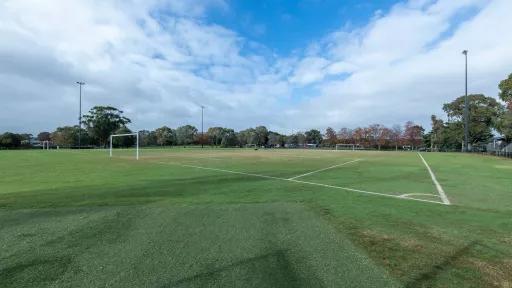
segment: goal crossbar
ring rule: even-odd
[[[355,150],[359,148],[359,145],[357,144],[336,144],[336,150]],[[348,149],[338,149],[340,148],[350,148]]]
[[[113,138],[116,137],[135,136],[136,136],[136,160],[139,160],[139,133],[137,132],[133,133],[119,134],[114,134],[110,135],[110,157],[112,157],[113,145]]]

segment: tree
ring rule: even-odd
[[[457,121],[453,122],[447,122],[443,128],[441,133],[442,143],[441,149],[445,150],[456,150],[461,151],[464,134],[463,125],[462,121]]]
[[[1,135],[0,136],[0,147],[7,148],[16,148],[20,147],[21,143],[21,135],[13,133],[7,132]]]
[[[329,126],[326,130],[325,135],[326,140],[325,142],[330,146],[334,146],[336,145],[338,141],[336,133],[334,129],[330,127]]]
[[[300,146],[304,146],[306,143],[306,135],[304,133],[300,132],[296,133],[297,140],[297,144]]]
[[[86,126],[90,136],[96,138],[101,146],[105,146],[107,143],[110,136],[116,131],[130,123],[131,123],[131,120],[123,116],[123,111],[119,110],[116,108],[109,106],[96,106],[91,108],[87,115],[83,115],[83,122]]]
[[[53,143],[57,145],[66,146],[73,146],[77,145],[79,131],[79,127],[77,126],[65,126],[63,127],[58,127],[55,131],[51,133],[51,138]],[[82,133],[82,144],[86,142],[87,135],[83,135],[86,133]]]
[[[315,144],[317,145],[321,143],[323,139],[323,138],[320,131],[315,129],[308,130],[310,131],[305,132],[306,139],[306,143],[311,144]]]
[[[158,144],[157,141],[156,132],[154,131],[142,130],[140,131],[139,132],[139,145],[142,146],[148,147],[149,146],[155,146]]]
[[[234,130],[232,129],[221,127],[210,127],[207,132],[206,134],[207,142],[209,142],[211,146],[212,145],[217,146],[221,145],[225,135],[232,132],[234,133]]]
[[[358,127],[352,131],[352,138],[354,143],[352,144],[363,145],[364,147],[365,137],[365,132],[363,128]]]
[[[180,145],[189,145],[193,143],[195,141],[197,134],[198,131],[196,127],[189,125],[183,125],[185,126],[181,126],[176,129],[176,133],[177,143]]]
[[[20,135],[21,145],[24,146],[30,146],[30,143],[33,135],[29,133],[22,133],[18,135]]]
[[[386,127],[381,125],[377,137],[377,145],[379,150],[384,146],[388,146],[391,139],[392,131],[392,130]]]
[[[216,146],[221,145],[222,140],[224,135],[227,131],[226,130],[228,129],[221,127],[211,127],[207,130],[206,135],[208,139],[208,142],[212,145]]]
[[[482,94],[473,94],[468,95],[469,111],[469,143],[473,144],[485,142],[492,137],[492,129],[500,129],[499,120],[500,116],[504,114],[504,106],[491,97],[487,97]],[[449,103],[443,104],[443,109],[447,114],[449,118],[449,122],[463,122],[464,100],[464,96],[462,96]]]
[[[297,134],[293,134],[291,135],[286,137],[286,144],[290,145],[294,145],[294,146],[299,144],[298,141],[298,139]]]
[[[270,131],[268,134],[268,145],[272,146],[273,147],[282,147],[284,144],[284,136],[276,132]]]
[[[237,134],[238,142],[241,147],[245,146],[248,144],[258,144],[253,142],[256,138],[255,137],[255,129],[251,128],[249,128],[238,132]]]
[[[225,129],[222,138],[221,143],[221,147],[234,147],[239,145],[238,141],[237,140],[237,136],[233,129]]]
[[[512,140],[512,111],[506,111],[501,117],[498,126],[499,126],[497,130],[504,136],[507,142],[511,142]]]
[[[177,144],[177,142],[176,131],[166,126],[162,126],[164,127],[156,128],[155,133],[156,143],[161,146]]]
[[[410,145],[413,149],[420,146],[422,142],[423,138],[424,128],[421,126],[413,123],[412,121],[408,121],[405,125],[404,132],[404,139],[408,145]]]
[[[499,120],[497,129],[506,139],[506,141],[512,141],[512,72],[508,77],[508,78],[501,81],[498,86],[500,91],[499,94],[500,99],[507,103],[507,107],[508,111],[503,113]]]
[[[396,124],[391,128],[390,138],[395,147],[395,150],[398,150],[398,146],[402,145],[401,144],[403,131],[401,126]]]
[[[369,144],[373,146],[377,146],[380,151],[380,146],[378,142],[378,140],[382,131],[382,128],[383,126],[379,124],[373,124],[366,128],[367,132],[368,140]]]
[[[337,136],[339,142],[343,144],[353,144],[354,140],[353,139],[353,134],[351,129],[347,128],[341,128],[338,133]]]
[[[430,135],[430,139],[429,139],[431,150],[438,150],[440,145],[443,143],[442,134],[443,136],[444,123],[442,119],[438,119],[436,115],[432,115],[431,117],[431,121],[432,129]]]
[[[267,143],[268,139],[268,135],[269,133],[266,127],[264,126],[259,126],[254,129],[253,139],[252,143],[257,145],[258,146],[265,146]]]
[[[44,131],[46,132],[40,132],[37,137],[38,140],[42,142],[43,141],[50,141],[51,139],[51,134],[52,133]]]
[[[498,86],[500,91],[499,96],[501,100],[507,103],[508,110],[512,112],[512,72],[508,77],[508,78],[501,81]]]

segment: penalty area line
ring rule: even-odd
[[[418,152],[418,154],[422,161],[426,167],[437,190],[440,197],[443,202],[443,204],[447,205],[451,205],[451,203],[446,195],[446,194],[439,182],[437,180],[435,176],[435,175],[426,161],[421,154],[421,153]]]
[[[235,174],[255,177],[264,178],[275,180],[279,180],[298,183],[329,188],[337,189],[359,193],[378,196],[389,197],[397,199],[402,199],[423,202],[439,204],[445,204],[437,201],[422,199],[411,198],[403,195],[394,195],[382,193],[367,191],[356,189],[338,186],[305,181],[293,179],[283,178],[265,175],[250,173],[229,170],[216,168],[205,167],[185,164],[164,162],[155,162],[160,164],[173,165],[184,167],[206,170]]]
[[[310,175],[315,173],[342,166],[348,164],[352,163],[363,160],[361,159],[357,159],[343,163],[335,165],[325,168],[313,171],[303,174],[293,177],[286,179],[288,180],[292,180],[305,176]]]

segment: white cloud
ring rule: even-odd
[[[207,106],[206,126],[220,125],[240,129],[260,124],[285,132],[301,129],[365,125],[375,121],[389,125],[414,120],[427,124],[431,113],[440,113],[441,105],[463,92],[463,58],[459,52],[465,48],[470,50],[470,91],[495,95],[498,81],[508,75],[512,66],[512,45],[510,36],[512,1],[494,0],[435,1],[417,0],[395,5],[388,13],[377,13],[367,26],[356,28],[345,27],[314,42],[304,51],[282,58],[269,53],[270,49],[247,39],[233,31],[203,20],[208,9],[229,9],[225,1],[125,1],[51,0],[45,1],[5,0],[0,3],[0,130],[37,132],[75,123],[78,111],[78,88],[74,84],[78,79],[87,82],[84,91],[84,110],[96,105],[110,104],[123,109],[132,120],[134,129],[151,129],[164,125],[199,124],[199,104]],[[460,18],[460,12],[474,10],[474,17]]]
[[[512,2],[505,0],[495,1],[444,1],[402,4],[395,6],[388,14],[380,16],[365,27],[352,31],[337,31],[319,42],[318,55],[328,55],[327,59],[332,63],[350,63],[350,69],[340,69],[341,73],[352,72],[351,76],[338,80],[325,80],[321,77],[317,77],[320,81],[313,84],[320,89],[320,96],[309,99],[294,109],[304,111],[301,118],[309,120],[298,123],[301,127],[307,127],[310,119],[319,119],[313,123],[320,128],[328,126],[340,127],[342,125],[355,126],[378,122],[390,125],[408,120],[419,121],[427,127],[431,113],[442,114],[442,105],[463,93],[464,57],[460,54],[463,49],[469,49],[470,92],[481,92],[491,96],[497,96],[497,83],[512,71],[512,39],[503,35],[510,35],[509,28],[512,24],[512,20],[505,11],[512,11]],[[462,22],[454,16],[460,9],[477,9],[478,13],[473,17]],[[444,35],[453,25],[457,25],[450,36]],[[321,117],[327,112],[331,112],[331,117]]]
[[[286,97],[288,92],[279,76],[272,77],[271,69],[264,58],[254,55],[242,56],[241,50],[247,42],[234,32],[213,24],[206,24],[192,17],[203,12],[192,11],[190,15],[182,16],[186,9],[179,5],[189,5],[187,1],[178,5],[177,1],[158,3],[133,2],[130,6],[120,2],[56,1],[52,3],[35,1],[4,1],[0,10],[0,56],[3,60],[0,69],[1,96],[4,110],[1,114],[0,130],[36,131],[74,123],[77,116],[77,89],[74,85],[75,80],[83,80],[87,83],[84,90],[84,107],[89,108],[94,105],[111,104],[123,109],[133,121],[134,128],[155,128],[165,124],[175,126],[187,123],[197,124],[198,104],[204,104],[217,113],[211,124],[241,127],[246,123],[254,125],[259,122],[262,116],[252,112],[256,106],[268,112],[279,97]],[[160,14],[157,20],[151,16],[153,10],[168,3],[175,14]],[[22,110],[27,117],[16,117]],[[244,123],[236,121],[243,118]]]

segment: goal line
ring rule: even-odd
[[[287,179],[290,180],[296,179],[298,178],[313,174],[315,173],[342,166],[352,163],[357,162],[363,160],[361,159],[356,159],[354,160],[338,164],[328,167],[320,169],[306,173],[296,176]]]

